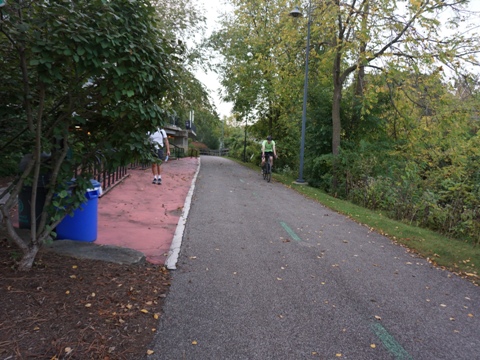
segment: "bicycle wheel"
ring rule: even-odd
[[[265,164],[262,166],[262,170],[263,178],[265,181],[267,174],[266,165]]]
[[[271,178],[271,167],[270,163],[267,163],[266,166],[266,178],[267,182],[270,182]]]

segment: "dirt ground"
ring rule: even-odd
[[[162,313],[162,306],[170,285],[170,274],[164,267],[146,263],[142,265],[120,265],[93,260],[79,259],[63,256],[47,251],[42,251],[38,254],[34,266],[30,272],[19,272],[15,270],[14,263],[21,253],[3,238],[0,238],[0,359],[50,359],[82,359],[109,360],[138,359],[146,355],[155,335],[155,328]]]
[[[156,327],[162,314],[162,307],[170,286],[170,272],[163,266],[146,262],[140,265],[121,265],[94,260],[78,259],[45,250],[41,250],[37,256],[33,268],[28,272],[20,272],[16,270],[15,261],[19,259],[21,254],[17,247],[7,241],[5,235],[0,232],[0,360],[46,359],[50,360],[70,359],[81,360],[91,359],[100,360],[137,360],[147,355],[155,335]],[[8,186],[13,181],[13,177],[0,177],[0,188]],[[18,216],[14,206],[11,216]]]

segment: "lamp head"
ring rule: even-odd
[[[289,14],[289,16],[291,16],[295,18],[302,17],[303,15],[299,9],[298,6],[295,6],[294,10],[292,10]]]

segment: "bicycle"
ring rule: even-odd
[[[271,165],[269,160],[270,156],[267,156],[267,157],[264,164],[262,168],[263,172],[263,179],[266,180],[268,181],[266,182],[270,182],[271,178]]]

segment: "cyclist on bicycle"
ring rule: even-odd
[[[275,145],[275,141],[273,141],[271,136],[270,135],[266,137],[268,138],[262,142],[262,165],[261,163],[262,169],[263,169],[265,162],[265,158],[268,157],[271,166],[270,167],[272,170],[273,166],[273,157],[277,158],[276,150]]]

